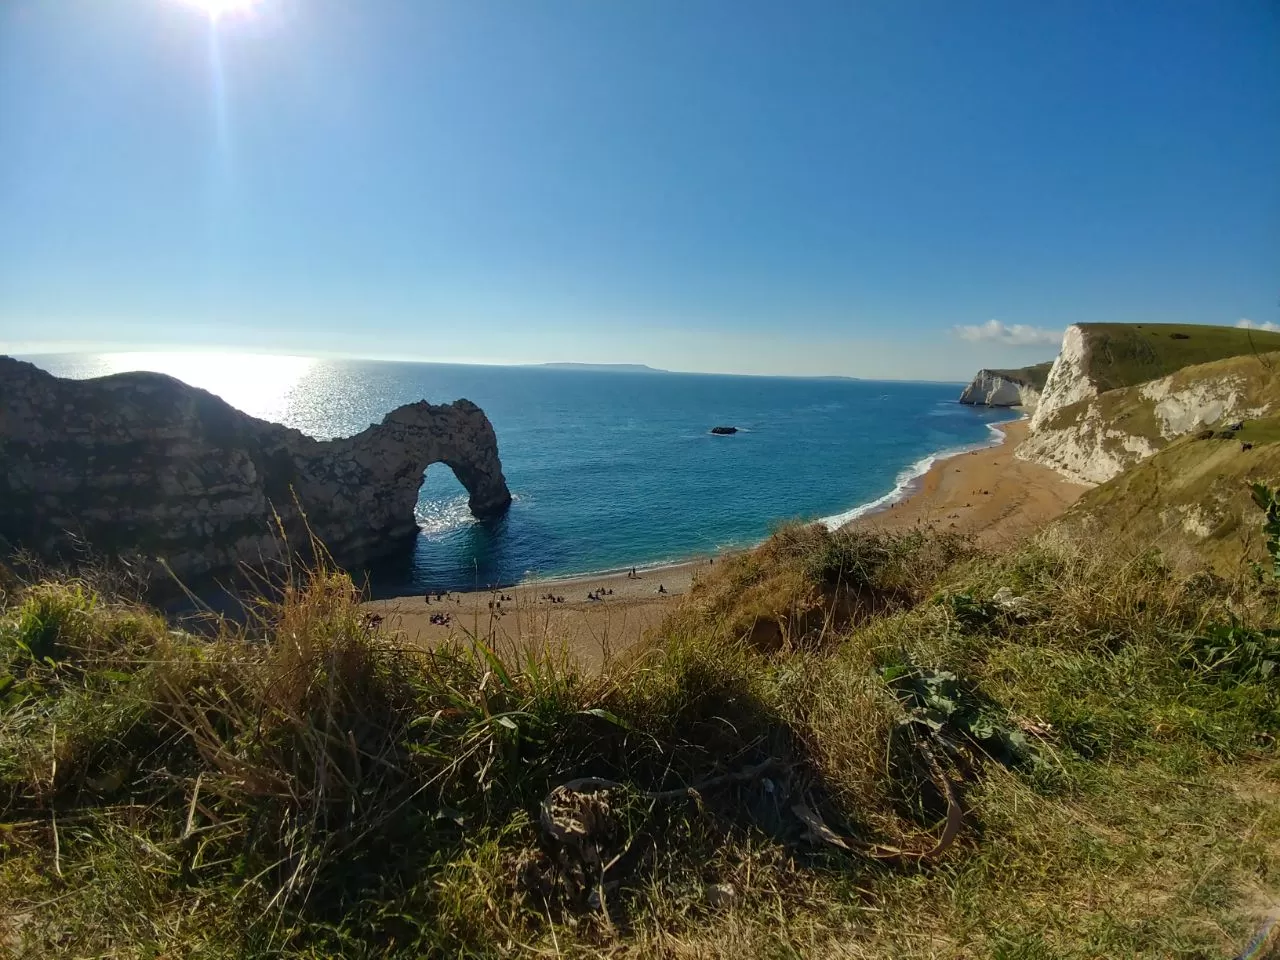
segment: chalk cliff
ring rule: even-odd
[[[1275,348],[1280,344],[1257,332],[1233,328],[1156,325],[1085,325],[1069,327],[1030,425],[1030,433],[1016,453],[1019,458],[1048,465],[1075,481],[1100,485],[1158,452],[1174,439],[1208,427],[1265,416],[1280,407],[1280,370],[1275,354],[1255,353],[1250,347]]]
[[[1096,396],[1099,391],[1088,370],[1088,353],[1082,328],[1078,325],[1071,325],[1065,332],[1061,349],[1047,376],[1044,390],[1030,424],[1030,430],[1034,432],[1042,427],[1062,408],[1086,398]]]
[[[397,550],[416,535],[415,504],[426,467],[445,462],[469,492],[471,512],[480,518],[501,515],[512,500],[501,469],[495,432],[481,408],[464,399],[440,406],[420,402],[399,407],[355,437],[325,441],[246,415],[209,393],[156,373],[128,373],[82,381],[59,379],[27,363],[0,356],[0,545],[27,548],[46,558],[69,557],[82,542],[103,553],[136,557],[151,577],[161,573],[161,559],[180,577],[198,577],[281,556],[281,546],[274,517],[278,515],[290,547],[306,548],[308,526],[340,564],[358,565]]]
[[[1020,406],[1033,411],[1037,406],[1051,362],[1014,370],[982,369],[960,395],[959,403],[967,404],[1006,407],[1011,406]]]

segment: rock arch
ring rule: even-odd
[[[281,556],[277,516],[290,549],[305,549],[314,533],[339,563],[357,566],[400,549],[418,533],[414,510],[426,467],[446,463],[468,491],[472,513],[485,518],[503,514],[511,502],[492,425],[481,409],[466,399],[440,405],[417,402],[390,411],[382,422],[348,438],[320,442],[292,429],[247,416],[208,392],[156,373],[128,373],[82,381],[59,379],[27,363],[0,356],[0,540],[51,559],[68,556],[81,539],[98,552],[139,557],[153,574],[162,571],[161,558],[179,577],[198,577]]]

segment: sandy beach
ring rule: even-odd
[[[448,594],[442,598],[417,596],[370,601],[366,608],[384,618],[384,626],[403,633],[411,642],[435,645],[453,636],[468,635],[501,646],[564,645],[584,663],[598,665],[645,638],[661,623],[671,603],[688,591],[695,578],[713,570],[716,558],[706,556],[668,567],[630,572],[533,582],[498,590]],[[887,508],[852,520],[847,526],[871,529],[906,529],[919,525],[972,534],[988,549],[1003,549],[1059,515],[1088,488],[1066,480],[1051,469],[1016,459],[1012,453],[1027,433],[1026,419],[1003,424],[1004,440],[998,445],[940,460],[916,483],[903,500]]]
[[[982,546],[994,550],[1006,548],[1061,514],[1089,487],[1069,481],[1050,468],[1017,459],[1013,454],[1028,432],[1029,422],[1024,419],[1000,425],[1005,439],[999,444],[938,461],[916,484],[905,499],[884,510],[860,517],[849,525],[873,529],[901,529],[922,525],[974,535]]]
[[[532,582],[498,590],[446,594],[443,598],[417,596],[370,601],[365,607],[384,618],[384,628],[401,631],[412,642],[438,644],[453,635],[476,636],[492,646],[566,645],[582,662],[601,666],[614,654],[634,645],[659,625],[672,602],[687,593],[696,576],[713,568],[714,559],[710,557],[658,569],[638,570],[635,577],[621,573]]]

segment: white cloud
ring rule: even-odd
[[[1254,329],[1275,332],[1280,332],[1280,325],[1269,321],[1260,322],[1256,322],[1246,318],[1242,318],[1237,322],[1236,327],[1241,328]]]
[[[996,319],[992,319],[980,325],[957,325],[953,329],[956,336],[969,341],[991,341],[1014,346],[1047,345],[1057,346],[1061,344],[1064,331],[1048,329],[1021,324],[1007,325]]]

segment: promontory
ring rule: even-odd
[[[101,554],[132,558],[151,580],[168,568],[181,578],[202,577],[279,558],[286,549],[306,549],[315,536],[341,565],[360,565],[403,548],[418,533],[414,510],[426,467],[446,463],[469,493],[470,512],[481,519],[503,515],[511,502],[491,422],[479,407],[465,399],[441,405],[418,402],[398,407],[357,436],[326,441],[244,414],[212,394],[161,374],[133,372],[86,380],[60,379],[24,362],[0,356],[0,547],[25,549],[49,561],[73,559],[84,542]]]

